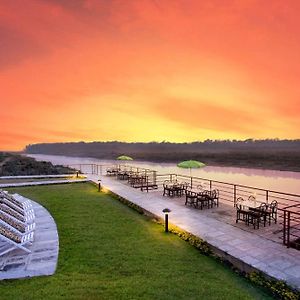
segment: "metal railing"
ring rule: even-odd
[[[211,190],[214,189],[218,189],[220,193],[220,200],[231,203],[235,206],[237,198],[241,197],[246,198],[255,195],[259,202],[271,203],[274,199],[277,201],[280,208],[283,208],[289,205],[300,204],[300,195],[296,194],[280,192],[249,186],[213,180],[205,178],[197,177],[193,177],[185,175],[173,174],[157,174],[157,184],[161,186],[166,179],[171,181],[175,180],[189,183],[191,187],[197,187],[199,184]]]
[[[157,176],[157,171],[150,169],[138,167],[130,165],[122,164],[113,164],[115,165],[109,164],[72,164],[67,166],[73,168],[83,173],[87,174],[104,175],[105,175],[108,168],[109,169],[114,168],[119,170],[120,171],[128,171],[136,173],[143,175],[147,178],[146,183],[148,185],[154,185],[156,184]]]
[[[297,249],[300,250],[300,202],[299,204],[287,206],[282,209],[283,213],[283,243],[288,247],[292,247]]]
[[[200,185],[209,190],[215,189],[219,189],[219,201],[227,204],[236,205],[236,201],[239,197],[246,198],[254,195],[258,202],[270,203],[274,200],[276,200],[278,204],[278,222],[282,225],[281,229],[283,233],[282,237],[283,243],[289,247],[296,241],[300,242],[300,195],[298,194],[286,193],[244,185],[231,183],[204,178],[177,174],[157,174],[157,171],[123,164],[108,165],[90,164],[78,164],[69,166],[75,168],[84,173],[90,174],[105,175],[107,168],[117,167],[121,170],[127,170],[144,174],[147,178],[147,185],[156,185],[161,189],[165,180],[172,181],[187,182],[192,187],[196,187]]]

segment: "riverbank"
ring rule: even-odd
[[[162,153],[147,153],[143,155],[135,153],[126,153],[134,158],[134,160],[147,163],[172,163],[176,164],[181,161],[189,159],[199,160],[210,166],[223,167],[250,168],[253,169],[300,172],[300,153],[290,152],[277,153],[245,152],[227,152],[215,153],[211,152],[209,153],[168,153],[170,154]],[[90,155],[87,153],[81,153],[72,155],[71,153],[63,154],[37,153],[44,155],[66,155],[70,157],[81,157],[85,158],[88,157],[103,160],[114,160],[116,156],[100,155]],[[27,155],[32,153],[23,153]]]
[[[4,176],[39,175],[49,175],[70,174],[74,174],[76,170],[68,168],[64,166],[60,165],[54,165],[50,162],[42,161],[37,161],[33,158],[18,154],[5,152],[0,152],[0,176]]]
[[[300,172],[300,140],[249,140],[242,141],[216,140],[217,141],[208,140],[201,142],[186,143],[156,142],[145,143],[105,142],[85,142],[49,143],[29,145],[25,147],[25,153],[30,154],[59,155],[78,157],[89,157],[104,160],[113,160],[120,155],[128,155],[139,161],[165,163],[177,163],[181,161],[191,159],[201,161],[211,166],[237,167],[287,171]]]

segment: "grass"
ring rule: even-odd
[[[264,291],[245,280],[212,258],[202,255],[194,248],[174,235],[164,233],[163,228],[145,217],[140,215],[104,193],[98,193],[96,188],[87,182],[67,185],[45,186],[10,189],[37,201],[49,210],[57,223],[60,241],[60,248],[58,266],[55,276],[39,277],[27,279],[0,281],[0,299],[14,299],[272,299]]]

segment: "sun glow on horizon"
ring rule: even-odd
[[[22,0],[8,1],[0,0],[0,41],[1,125],[0,132],[1,149],[20,150],[27,144],[47,142],[112,140],[149,142],[154,141],[192,142],[208,139],[287,138],[299,138],[300,118],[300,92],[298,87],[300,40],[300,21],[297,14],[300,5],[298,1],[225,1],[198,1],[168,0],[164,1],[136,0],[126,2],[97,0],[76,0],[72,1],[46,0],[38,1],[28,0],[26,6],[22,5]]]

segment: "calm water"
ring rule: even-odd
[[[277,171],[271,170],[262,170],[246,168],[222,167],[208,166],[201,169],[192,169],[192,175],[194,176],[231,183],[241,184],[282,192],[300,194],[300,172]],[[86,163],[105,164],[115,164],[118,162],[114,160],[101,160],[93,158],[71,157],[65,156],[43,155],[34,154],[36,155],[28,155],[38,160],[49,161],[55,164],[82,164]],[[174,173],[188,175],[190,174],[189,170],[179,168],[173,163],[158,163],[135,161],[130,162],[126,162],[126,164],[156,170],[160,174]]]

